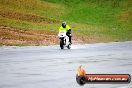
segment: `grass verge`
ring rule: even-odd
[[[70,25],[73,32],[73,41],[79,43],[90,43],[118,41],[127,41],[132,40],[132,5],[131,6],[132,1],[130,0],[27,0],[10,0],[12,1],[6,0],[1,0],[0,3],[0,45],[40,45],[57,44],[58,42],[57,38],[56,38],[58,31],[59,26],[61,26],[61,21],[66,21]],[[48,38],[46,37],[50,38],[52,39],[46,39]]]

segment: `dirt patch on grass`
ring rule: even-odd
[[[121,22],[128,22],[131,18],[132,20],[132,11],[126,11],[121,13],[120,13],[119,17],[118,17]]]
[[[35,15],[31,14],[24,14],[16,12],[6,11],[0,11],[0,16],[11,19],[19,20],[24,21],[32,22],[37,23],[42,23],[40,22],[44,23],[48,23],[46,24],[53,23],[58,23],[59,21],[58,20],[46,18]]]
[[[78,44],[78,43],[81,44],[94,43],[105,42],[109,42],[113,41],[117,42],[118,40],[115,39],[115,41],[112,36],[104,35],[100,36],[102,35],[91,35],[87,36],[83,35],[77,35],[79,36],[75,35],[73,39],[74,42]]]
[[[58,43],[58,40],[57,35],[54,31],[44,30],[35,30],[21,29],[13,28],[4,26],[0,26],[0,44],[3,45],[53,45]]]

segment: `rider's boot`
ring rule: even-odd
[[[70,35],[69,40],[70,44],[72,44],[71,37]]]

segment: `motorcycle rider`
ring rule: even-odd
[[[65,23],[67,22],[62,22],[62,26],[59,28],[59,32],[62,32],[60,31],[64,30],[66,31],[66,35],[69,37],[69,41],[72,45],[71,37],[72,38],[71,30],[70,26]]]

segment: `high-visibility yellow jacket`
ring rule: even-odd
[[[66,25],[66,28],[63,28],[62,25],[59,29],[59,32],[64,31],[69,32],[67,31],[71,28],[70,27],[69,25]]]

